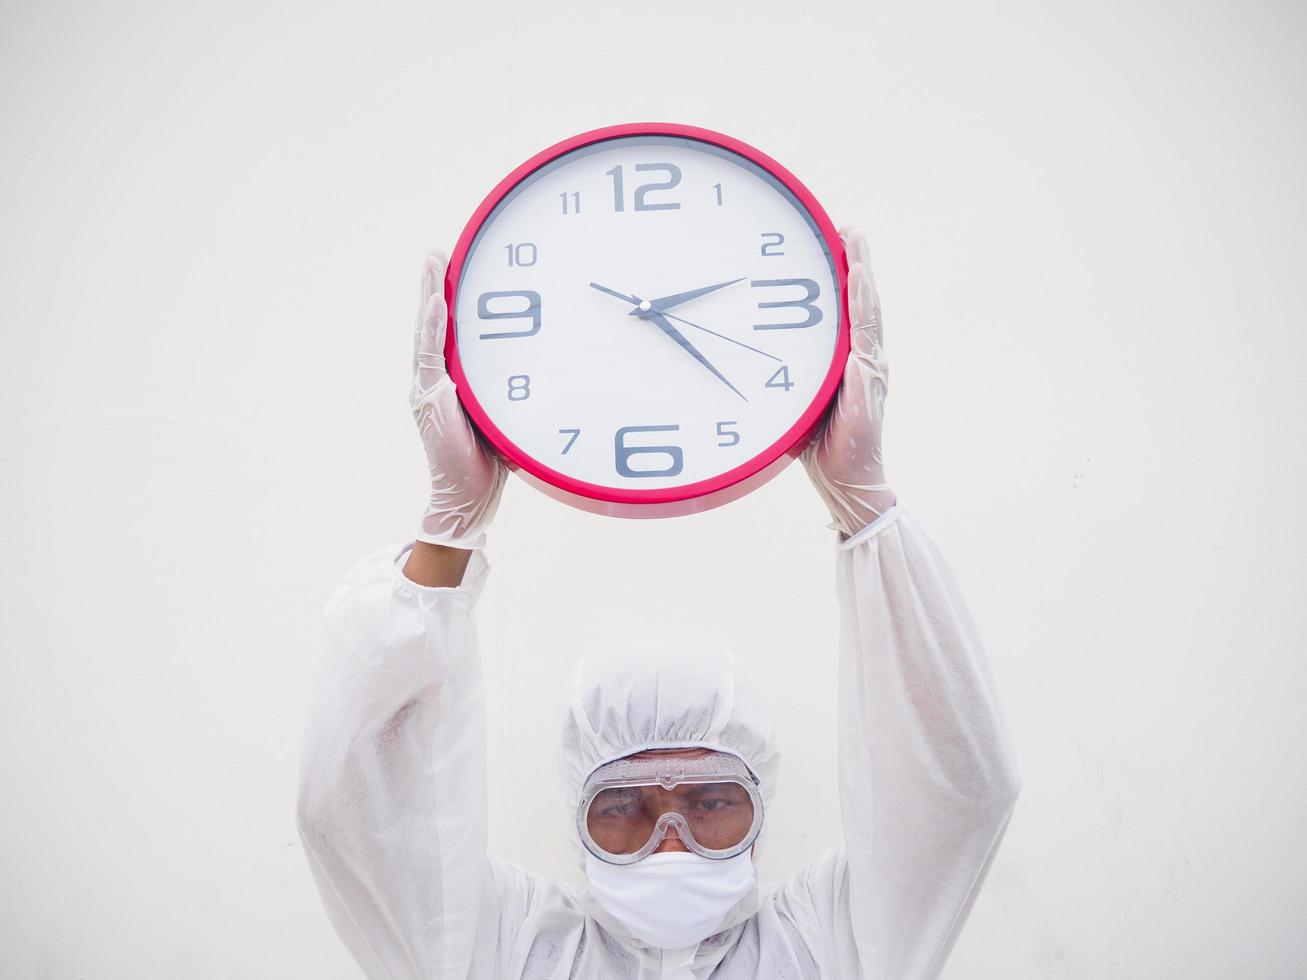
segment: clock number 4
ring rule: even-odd
[[[633,169],[637,172],[662,171],[666,173],[669,179],[665,181],[643,184],[635,189],[633,202],[635,211],[675,210],[680,208],[680,204],[673,202],[648,203],[645,196],[651,192],[669,190],[679,185],[682,175],[680,168],[672,163],[635,164]],[[622,164],[604,172],[613,178],[614,211],[621,212],[625,210],[625,200]]]
[[[765,387],[770,388],[780,388],[787,391],[796,386],[790,379],[787,365],[783,365],[765,382]]]
[[[614,438],[616,471],[620,475],[634,478],[675,476],[683,471],[683,451],[681,447],[672,445],[630,446],[626,445],[626,438],[629,433],[675,431],[679,430],[679,425],[665,425],[625,426],[617,430]],[[647,454],[654,455],[664,455],[670,459],[670,463],[663,469],[632,469],[628,462],[634,457]]]

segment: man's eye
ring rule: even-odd
[[[706,812],[711,812],[728,808],[733,805],[732,801],[728,799],[723,798],[719,799],[706,799],[698,801],[698,807]]]
[[[599,811],[599,816],[604,819],[615,819],[629,816],[633,814],[637,808],[635,804],[627,802],[625,803],[618,803],[608,804]]]

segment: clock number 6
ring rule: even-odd
[[[675,476],[683,471],[683,449],[677,446],[627,446],[625,440],[628,433],[645,432],[678,431],[679,425],[626,426],[618,429],[615,435],[615,460],[617,473],[626,477],[654,477]],[[634,456],[642,454],[661,454],[670,457],[671,462],[666,468],[657,470],[633,470],[627,463]]]

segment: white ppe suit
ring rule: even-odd
[[[937,976],[958,935],[1003,836],[1020,785],[1017,767],[984,650],[950,567],[911,511],[900,502],[854,536],[838,535],[835,566],[839,610],[839,785],[844,843],[819,855],[789,881],[757,889],[729,915],[723,930],[688,951],[651,950],[627,935],[581,888],[555,883],[487,855],[483,694],[473,609],[490,569],[481,550],[474,551],[460,587],[432,588],[414,584],[400,571],[409,545],[386,546],[361,560],[332,594],[325,611],[327,648],[303,745],[298,820],[312,871],[334,927],[368,977],[495,980],[602,980],[804,978],[903,980]],[[661,678],[648,655],[615,672],[612,658],[580,666],[560,755],[565,805],[574,812],[584,780],[597,765],[641,749],[703,744],[739,755],[760,779],[764,802],[776,791],[777,754],[764,716],[726,651],[687,643],[668,646]],[[784,654],[757,650],[749,659]]]

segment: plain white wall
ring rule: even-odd
[[[6,3],[0,13],[0,646],[0,974],[7,978],[345,978],[359,975],[322,914],[293,825],[296,752],[323,599],[357,557],[414,532],[425,492],[423,458],[407,405],[410,335],[422,255],[451,244],[483,194],[529,154],[578,131],[622,121],[677,120],[722,130],[761,147],[799,174],[838,221],[861,224],[872,244],[892,367],[886,448],[889,476],[951,558],[985,637],[1020,749],[1026,785],[1006,841],[945,974],[957,978],[1293,978],[1307,963],[1304,745],[1304,332],[1307,303],[1307,9],[1294,2],[947,3],[932,4],[523,2],[375,4]],[[786,763],[764,871],[783,876],[835,839],[833,540],[822,505],[797,465],[745,501],[705,515],[664,522],[619,522],[567,510],[514,479],[490,537],[491,578],[478,611],[490,704],[492,840],[499,853],[546,873],[574,874],[553,797],[553,698],[580,649],[625,630],[699,632],[731,644],[755,666],[778,719]]]

